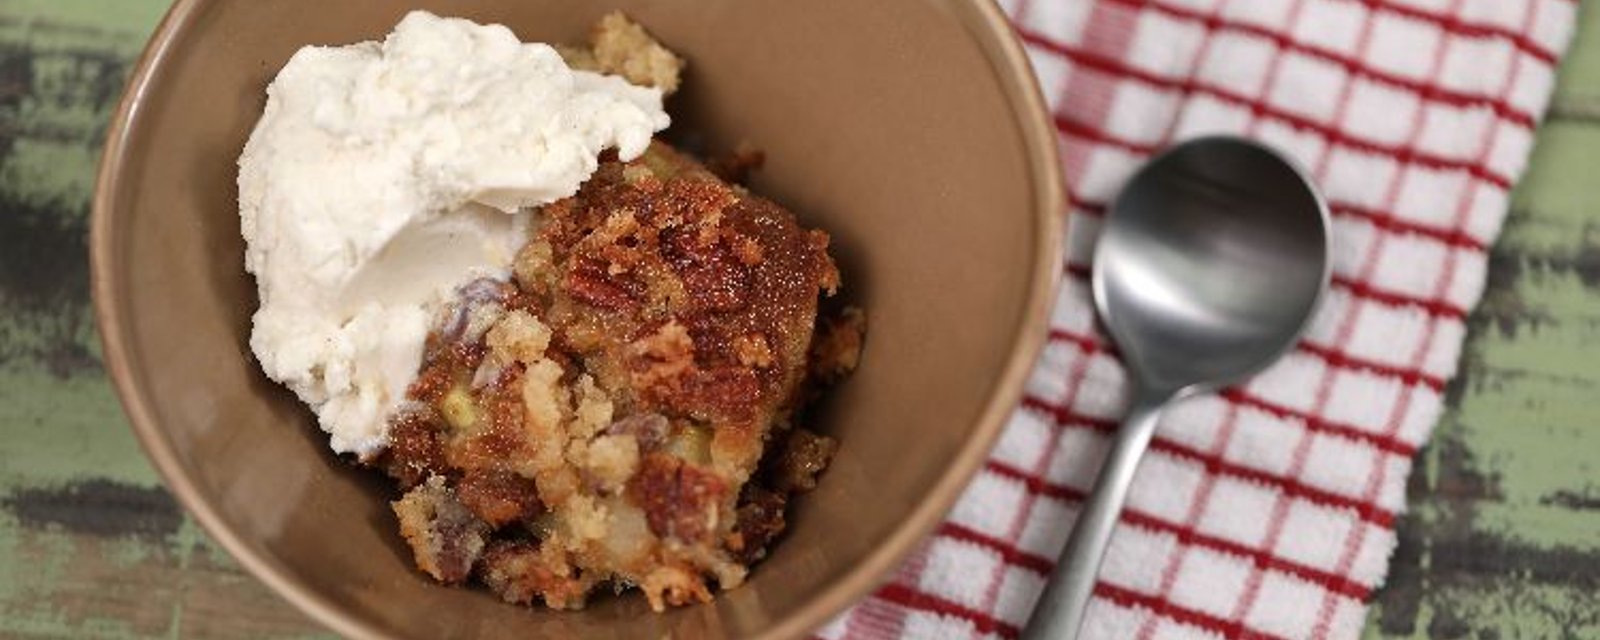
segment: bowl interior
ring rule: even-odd
[[[244,564],[290,599],[342,633],[426,638],[752,636],[800,634],[872,587],[946,508],[982,456],[1012,400],[1042,335],[1043,311],[1053,279],[1059,193],[1051,139],[1031,81],[993,8],[976,2],[905,0],[791,2],[786,0],[443,1],[183,0],[162,29],[111,139],[97,204],[94,246],[96,287],[110,368],[147,450],[179,497]],[[674,136],[717,151],[747,140],[768,154],[752,187],[833,235],[849,298],[867,309],[870,327],[862,368],[816,414],[815,427],[843,442],[819,489],[798,501],[790,531],[744,587],[721,595],[715,604],[649,615],[641,597],[599,597],[582,613],[556,613],[503,605],[486,592],[436,587],[414,569],[385,502],[393,497],[386,481],[334,458],[306,408],[258,371],[247,346],[255,283],[242,271],[234,163],[264,103],[264,86],[298,46],[379,38],[411,7],[508,25],[524,39],[574,43],[606,8],[626,11],[690,61],[685,91],[670,102]]]

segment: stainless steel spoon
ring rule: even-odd
[[[1280,155],[1254,142],[1230,137],[1210,137],[1179,144],[1150,161],[1124,188],[1109,213],[1093,261],[1093,295],[1100,316],[1118,346],[1134,387],[1130,408],[1054,572],[1022,635],[1024,639],[1066,640],[1078,636],[1104,554],[1139,463],[1155,431],[1160,412],[1169,400],[1239,382],[1270,364],[1296,343],[1329,282],[1329,219],[1325,203],[1307,178]]]

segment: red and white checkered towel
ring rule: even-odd
[[[1124,409],[1126,382],[1115,352],[1094,326],[1087,267],[1106,203],[1140,162],[1172,141],[1219,131],[1267,140],[1306,166],[1331,202],[1335,239],[1333,287],[1308,335],[1291,355],[1246,385],[1172,406],[1140,471],[1106,561],[1086,628],[1087,638],[1357,638],[1369,596],[1384,579],[1412,458],[1440,415],[1443,388],[1456,371],[1466,315],[1483,293],[1487,254],[1508,209],[1508,191],[1522,170],[1553,86],[1556,63],[1576,24],[1577,0],[1006,0],[1059,127],[1072,203],[1067,270],[1048,347],[995,451],[942,526],[882,590],[818,631],[820,638],[1010,638],[1024,624]]]

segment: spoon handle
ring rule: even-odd
[[[1083,506],[1066,546],[1021,636],[1022,640],[1070,640],[1078,637],[1097,579],[1100,566],[1136,471],[1154,433],[1161,410],[1169,396],[1142,391],[1135,396],[1134,402],[1116,435],[1113,447],[1099,472],[1094,489]]]

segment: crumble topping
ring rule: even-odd
[[[734,588],[785,527],[784,511],[791,496],[810,490],[838,447],[833,440],[793,426],[819,377],[837,378],[855,366],[863,316],[847,310],[818,323],[820,301],[839,285],[824,233],[802,229],[788,212],[716,177],[702,165],[659,142],[633,163],[609,157],[576,195],[543,207],[540,227],[517,258],[515,281],[470,283],[428,342],[424,368],[407,394],[412,404],[393,424],[394,445],[375,462],[409,492],[393,505],[421,569],[443,582],[458,583],[473,575],[508,602],[576,609],[600,586],[638,586],[656,609],[708,600],[714,588]]]
[[[714,590],[735,588],[787,526],[784,513],[792,496],[811,490],[838,448],[836,441],[796,426],[819,384],[834,382],[856,366],[865,321],[859,310],[824,310],[820,302],[840,288],[826,233],[802,228],[791,213],[729,181],[760,164],[760,154],[745,148],[711,169],[659,141],[628,162],[608,152],[577,193],[538,208],[532,234],[512,261],[510,282],[485,279],[463,285],[425,344],[422,368],[390,426],[391,445],[367,463],[394,477],[405,495],[392,504],[419,568],[441,582],[456,584],[475,578],[509,603],[579,609],[596,590],[638,587],[654,609],[708,601]],[[598,24],[589,49],[561,51],[570,64],[673,90],[683,63],[618,13]]]

